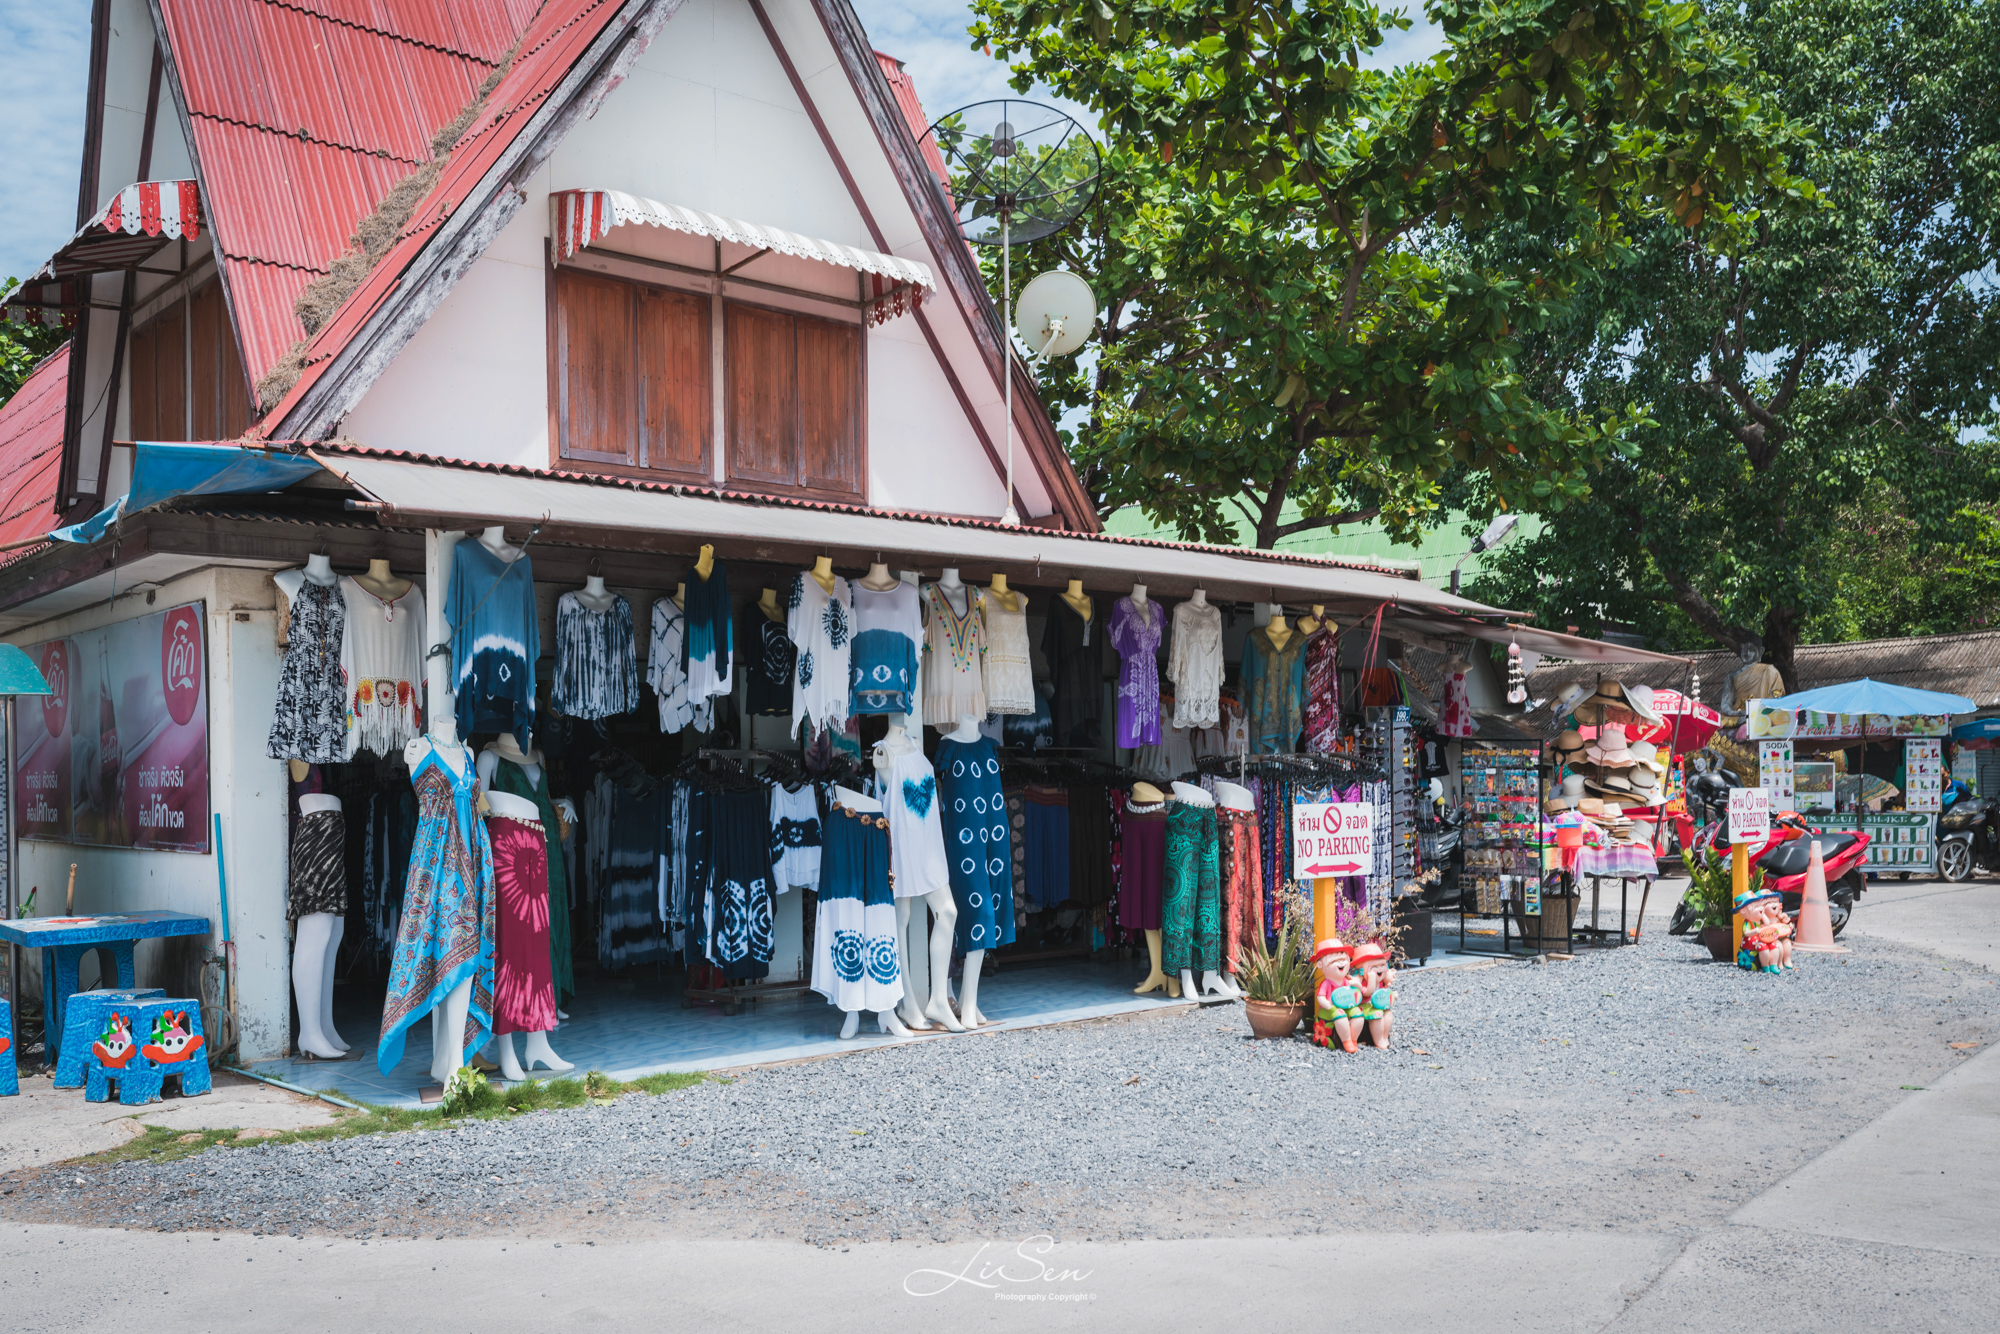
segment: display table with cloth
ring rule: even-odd
[[[1652,882],[1659,875],[1658,861],[1650,845],[1636,843],[1577,849],[1572,874],[1577,881],[1587,878],[1591,881],[1590,926],[1573,926],[1572,935],[1591,939],[1600,944],[1614,942],[1614,933],[1598,924],[1602,879],[1615,879],[1620,883],[1620,923],[1615,935],[1616,944],[1636,943],[1638,932],[1627,926],[1627,895],[1634,879],[1643,883],[1639,920],[1641,929]]]
[[[126,914],[19,919],[0,922],[0,940],[46,951],[42,966],[45,1061],[54,1066],[60,1054],[64,1011],[69,997],[77,993],[80,958],[95,949],[111,952],[119,988],[132,988],[135,984],[133,948],[137,940],[209,934],[211,922],[205,917],[178,912],[148,911]]]

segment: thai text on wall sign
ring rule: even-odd
[[[1301,878],[1368,876],[1375,874],[1374,807],[1367,803],[1318,803],[1293,806],[1294,874]]]

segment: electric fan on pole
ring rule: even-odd
[[[1011,287],[1011,244],[1016,238],[1028,243],[1061,232],[1083,212],[1095,195],[1102,162],[1096,144],[1076,120],[1059,110],[1015,98],[975,103],[940,118],[925,132],[924,147],[935,147],[944,162],[962,233],[972,244],[1000,246],[1003,260],[1002,317],[1010,356],[1016,330]],[[1086,282],[1061,270],[1042,275],[1024,291],[1024,318],[1031,322],[1031,362],[1080,347],[1095,320],[1095,301]],[[1020,523],[1014,503],[1012,393],[1011,369],[1002,371],[1006,438],[1006,507],[1002,522]],[[1025,311],[1030,293],[1037,295],[1035,312]]]

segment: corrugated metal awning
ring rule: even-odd
[[[17,322],[41,321],[52,326],[72,320],[84,301],[85,286],[73,280],[91,274],[135,269],[175,239],[196,239],[201,233],[201,207],[195,180],[141,182],[125,187],[36,273],[9,294],[0,313]]]
[[[767,226],[726,218],[699,210],[610,190],[569,190],[550,195],[559,258],[566,259],[606,236],[615,225],[650,225],[727,242],[761,253],[769,252],[835,265],[871,276],[873,290],[865,304],[869,323],[876,324],[917,309],[927,292],[936,288],[930,268],[919,262]]]

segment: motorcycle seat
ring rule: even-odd
[[[1809,866],[1812,837],[1800,837],[1778,845],[1756,863],[1770,877],[1787,877],[1803,875]],[[1855,834],[1829,832],[1815,836],[1821,845],[1823,861],[1830,863],[1844,850],[1853,845],[1858,840]]]

